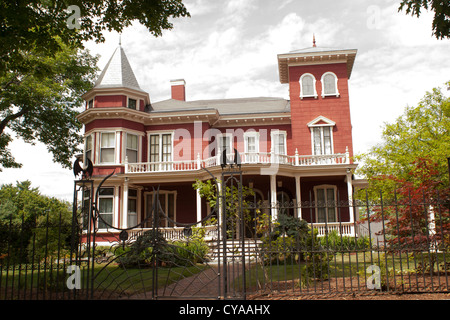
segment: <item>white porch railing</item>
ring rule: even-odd
[[[165,228],[158,228],[158,231],[162,233],[162,234],[166,240],[173,241],[185,239],[184,231],[185,227],[169,227]],[[216,226],[205,226],[205,240],[217,240],[218,234],[218,230]],[[139,229],[133,229],[128,231],[130,239],[135,240],[139,236],[143,234],[147,231],[153,230],[152,228],[143,228]]]
[[[326,233],[326,228],[328,228],[328,234],[334,231],[338,231],[338,235],[354,237],[355,235],[355,224],[348,222],[343,222],[341,223],[313,223],[313,228],[318,230],[318,237],[324,237]],[[158,231],[160,231],[166,240],[172,241],[181,240],[185,239],[183,227],[169,227],[167,228],[158,228]],[[205,226],[205,240],[218,240],[218,230],[216,226]],[[135,239],[142,234],[147,231],[152,230],[152,228],[144,228],[140,229],[134,229],[129,231],[129,239]],[[358,232],[356,235],[358,236]]]
[[[340,222],[336,223],[315,223],[313,224],[313,228],[318,230],[318,237],[324,237],[326,234],[327,229],[329,234],[334,231],[337,231],[338,235],[354,237],[355,235],[355,223],[345,222],[338,223]]]
[[[347,152],[342,154],[320,155],[299,156],[297,152],[294,156],[282,155],[271,153],[265,153],[261,152],[257,153],[241,153],[241,164],[278,164],[296,166],[328,165],[345,164],[350,163],[350,159],[348,149]],[[125,173],[146,173],[192,171],[200,170],[203,167],[208,168],[220,166],[220,155],[206,159],[201,160],[199,156],[197,160],[174,161],[156,162],[132,163],[125,162]]]

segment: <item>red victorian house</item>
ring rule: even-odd
[[[117,48],[99,77],[93,89],[85,94],[86,108],[77,118],[85,125],[85,156],[92,160],[94,169],[92,178],[96,187],[106,175],[115,170],[115,174],[103,186],[99,194],[99,209],[103,219],[111,225],[126,229],[144,220],[152,206],[153,187],[159,187],[161,205],[169,217],[178,222],[193,223],[206,216],[211,209],[192,186],[196,179],[207,180],[212,177],[200,167],[205,167],[219,179],[221,175],[220,156],[222,150],[236,148],[242,157],[243,184],[254,189],[258,199],[269,204],[281,199],[298,203],[305,201],[350,201],[355,183],[351,174],[357,165],[352,162],[353,148],[348,86],[357,50],[322,48],[313,47],[278,55],[279,76],[281,83],[289,85],[290,100],[268,97],[190,101],[186,98],[185,80],[171,80],[171,99],[157,102],[151,101],[149,94],[141,89],[122,47]],[[290,214],[314,224],[323,235],[325,225],[331,230],[338,230],[347,235],[354,235],[357,216],[350,206],[338,211],[335,207],[318,208],[311,214],[311,210],[298,208],[290,210]],[[172,233],[178,230],[167,221],[162,221],[162,226]],[[99,222],[99,234],[108,227]],[[274,217],[277,211],[271,208]]]

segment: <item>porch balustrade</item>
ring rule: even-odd
[[[282,155],[271,153],[265,153],[261,152],[257,153],[241,153],[241,164],[254,164],[269,165],[273,164],[297,166],[331,165],[342,164],[350,164],[350,157],[348,151],[346,153],[326,155],[315,155],[301,156],[296,153],[294,156]],[[169,172],[192,171],[200,170],[202,168],[210,168],[220,166],[220,156],[215,156],[207,159],[200,159],[200,157],[196,160],[173,161],[155,162],[129,163],[125,160],[125,173],[148,173]]]
[[[328,228],[328,234],[334,231],[337,231],[339,236],[344,236],[355,237],[355,223],[343,222],[340,223],[314,223],[312,226],[313,228],[318,230],[318,237],[323,237],[326,235],[326,231]],[[159,228],[158,231],[160,231],[166,240],[170,241],[174,241],[186,239],[183,227],[167,227],[165,228]],[[205,226],[205,240],[209,241],[218,239],[218,231],[217,226]],[[133,229],[129,231],[129,237],[133,240],[147,231],[152,230],[152,228],[144,228],[140,229]],[[360,236],[357,231],[356,236]]]

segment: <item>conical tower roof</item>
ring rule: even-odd
[[[132,89],[142,91],[135,76],[127,57],[123,48],[119,45],[115,50],[96,82],[94,88],[119,88],[119,87]]]

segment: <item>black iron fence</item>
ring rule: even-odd
[[[450,221],[448,193],[431,195],[394,196],[389,200],[381,198],[376,200],[365,199],[348,202],[280,202],[273,204],[248,200],[242,203],[242,216],[228,216],[227,227],[220,226],[228,238],[226,249],[217,238],[210,242],[209,250],[204,245],[209,239],[202,239],[202,253],[187,254],[196,266],[195,274],[206,270],[214,275],[213,280],[204,282],[204,286],[224,285],[215,273],[214,262],[223,260],[223,251],[227,252],[227,267],[246,268],[228,273],[226,286],[236,292],[245,292],[244,297],[253,294],[270,294],[276,292],[286,292],[300,295],[341,293],[412,292],[450,292],[449,282],[450,266]],[[133,251],[132,241],[124,242],[118,241],[113,247],[92,251],[83,241],[83,214],[78,213],[74,220],[54,212],[48,212],[46,216],[39,217],[29,222],[13,217],[0,222],[0,299],[80,299],[97,297],[92,288],[101,288],[99,284],[93,285],[94,281],[108,282],[114,270],[99,278],[95,273],[105,269],[112,264],[109,258]],[[161,259],[159,264],[154,261],[141,262],[139,270],[119,262],[126,260],[115,259],[114,265],[122,270],[121,281],[126,277],[143,278],[143,273],[159,268],[157,274],[162,274],[169,264]],[[193,243],[192,234],[187,229],[185,241]],[[180,251],[178,247],[169,252],[172,258]],[[151,290],[151,281],[146,283],[147,287],[141,290]],[[234,223],[232,219],[244,219],[243,223]],[[144,251],[154,253],[158,250],[154,247]],[[218,216],[216,222],[218,229],[222,219]],[[241,228],[238,233],[226,228]],[[165,243],[172,246],[171,239],[165,239]],[[177,239],[179,245],[184,239]],[[182,272],[188,269],[185,265]]]

